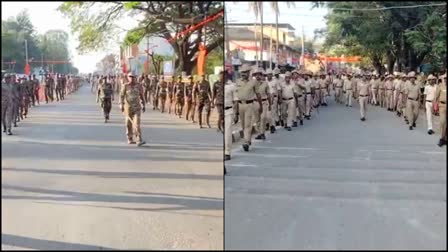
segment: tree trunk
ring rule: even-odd
[[[392,54],[392,53],[389,52],[387,55],[387,72],[390,74],[394,73],[393,72],[396,59],[395,58]],[[380,74],[382,74],[381,72]]]
[[[260,2],[260,8],[261,12],[260,17],[261,35],[261,41],[260,46],[261,44],[260,55],[261,67],[263,67],[264,66],[263,61],[264,44],[263,42],[264,37],[263,28],[263,2]]]

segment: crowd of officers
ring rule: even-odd
[[[119,95],[119,103],[126,118],[126,124],[128,143],[140,146],[146,142],[142,141],[140,126],[140,113],[145,111],[146,104],[151,104],[153,110],[158,110],[162,113],[172,113],[180,118],[185,114],[185,119],[196,123],[195,114],[200,128],[203,128],[204,121],[202,115],[205,110],[205,122],[209,128],[211,128],[210,121],[211,110],[216,106],[219,115],[218,124],[218,131],[224,132],[224,115],[223,111],[224,97],[224,91],[223,72],[221,72],[220,79],[214,83],[212,87],[205,77],[205,75],[200,76],[199,80],[194,81],[194,76],[165,78],[164,76],[148,75],[135,76],[131,73],[114,78],[116,76],[94,76],[90,81],[92,86],[91,91],[96,92],[97,102],[101,102],[105,120],[107,123],[114,98],[114,93]]]
[[[81,83],[79,77],[57,74],[54,77],[49,74],[44,77],[42,81],[37,80],[36,75],[31,75],[22,77],[18,77],[14,74],[2,74],[2,118],[3,132],[8,135],[12,135],[11,126],[17,127],[17,123],[26,118],[29,113],[29,108],[40,105],[40,99],[39,94],[40,90],[43,90],[46,103],[57,101],[64,100],[66,95],[73,93],[78,89]]]
[[[432,125],[432,115],[438,112],[440,116],[441,137],[438,144],[440,147],[446,144],[446,73],[438,78],[431,74],[425,79],[418,80],[415,72],[404,73],[382,76],[375,74],[367,73],[359,74],[343,73],[333,76],[324,72],[314,74],[305,70],[297,70],[285,72],[282,79],[279,68],[265,71],[260,68],[255,69],[248,65],[243,65],[239,71],[241,76],[234,84],[226,74],[225,97],[225,160],[230,160],[230,149],[232,141],[231,124],[240,121],[244,137],[243,150],[249,151],[254,127],[257,135],[254,139],[265,139],[265,131],[276,132],[276,126],[282,125],[286,130],[290,131],[299,124],[303,125],[304,119],[310,120],[312,111],[319,112],[320,106],[328,106],[328,100],[332,93],[336,102],[351,108],[353,99],[360,103],[360,121],[366,121],[366,110],[367,104],[382,107],[403,117],[410,130],[415,128],[420,108],[422,104],[426,110],[428,129],[428,134],[433,134]]]

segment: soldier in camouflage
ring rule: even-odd
[[[97,96],[96,102],[98,103],[100,99],[101,101],[101,106],[103,110],[104,118],[106,124],[109,119],[109,117],[112,105],[112,101],[114,100],[113,90],[113,86],[110,79],[107,80],[105,76],[104,76],[102,81],[101,82],[98,87]]]
[[[195,86],[193,79],[193,76],[188,76],[189,81],[190,82],[186,84],[184,88],[184,97],[186,105],[186,120],[189,120],[189,116],[191,111],[191,118],[194,124],[194,118],[196,106],[195,107],[196,102],[194,97],[193,94],[193,90]]]
[[[182,114],[183,113],[184,101],[184,84],[182,81],[182,76],[179,76],[178,80],[174,87],[174,93],[176,101],[175,102],[175,114],[179,116],[180,119]]]
[[[156,92],[158,97],[160,97],[161,111],[161,113],[163,113],[165,112],[166,98],[168,90],[168,87],[166,82],[165,81],[163,76],[162,76],[160,81],[157,87],[157,91]]]
[[[219,117],[218,118],[218,131],[224,132],[224,71],[220,71],[220,79],[213,84],[213,90],[212,95],[213,99],[213,103],[212,103],[217,109]]]
[[[1,109],[2,113],[1,114],[2,118],[3,132],[7,133],[7,135],[12,135],[11,128],[13,117],[12,119],[13,113],[13,93],[12,89],[13,89],[10,75],[6,75],[4,81],[2,79],[2,85],[1,98],[2,96],[1,105]]]
[[[211,128],[209,121],[211,112],[211,98],[212,96],[210,84],[205,78],[205,75],[202,75],[201,78],[200,82],[198,82],[193,92],[194,97],[196,94],[197,96],[198,107],[199,127],[202,128],[202,112],[205,106],[206,112],[206,122],[208,127]]]
[[[137,143],[137,146],[140,146],[146,143],[142,139],[140,125],[140,120],[141,112],[145,112],[145,102],[143,90],[141,88],[135,81],[133,73],[128,73],[128,81],[122,88],[120,95],[120,107],[126,118],[126,133],[128,140],[128,144],[133,144]],[[134,137],[135,138],[137,142],[134,141]]]

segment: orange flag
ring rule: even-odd
[[[199,51],[197,63],[197,69],[198,75],[202,75],[205,74],[205,59],[207,51],[206,52],[206,47],[201,43],[199,46]]]

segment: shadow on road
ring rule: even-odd
[[[98,246],[81,244],[46,240],[27,237],[15,235],[6,234],[2,234],[1,237],[2,245],[15,246],[19,247],[24,248],[39,250],[115,250],[115,249]]]
[[[193,209],[198,210],[223,210],[223,199],[214,199],[214,200],[195,198],[173,197],[142,196],[112,195],[107,194],[87,193],[59,190],[44,189],[40,188],[7,185],[3,185],[1,189],[44,194],[53,195],[55,196],[31,196],[9,195],[5,195],[2,192],[2,199],[14,199],[37,200],[59,201],[76,202],[96,202],[119,203],[135,203],[154,204],[177,205],[182,206],[178,209],[184,209],[189,210]],[[156,209],[158,210],[164,210],[163,209]]]
[[[165,173],[143,172],[112,172],[94,171],[72,170],[66,170],[62,169],[58,170],[48,169],[36,169],[28,168],[24,169],[20,168],[1,168],[5,171],[20,172],[43,173],[48,174],[67,175],[90,176],[95,176],[103,178],[137,178],[135,179],[144,178],[167,179],[187,179],[210,180],[222,180],[224,176],[212,175],[185,174],[171,173]]]

